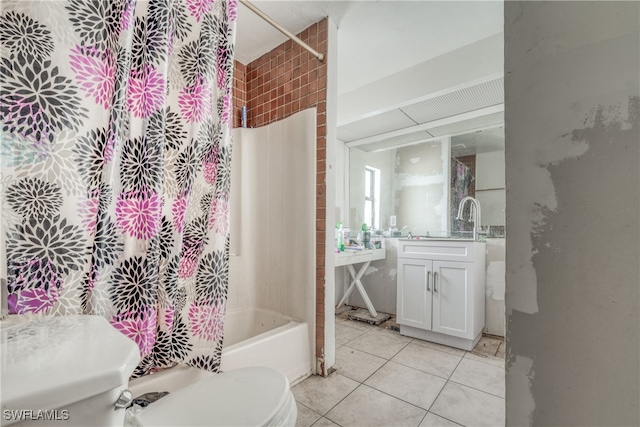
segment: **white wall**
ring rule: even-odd
[[[504,151],[496,151],[485,153],[478,153],[476,156],[476,177],[475,181],[476,197],[479,201],[481,206],[482,220],[482,226],[504,226],[505,222],[506,191],[505,188],[505,162]]]
[[[311,337],[315,336],[315,233],[316,110],[312,107],[283,120],[261,128],[242,128],[233,130],[234,146],[232,159],[231,204],[231,252],[229,272],[228,310],[256,307],[275,311],[308,323]],[[315,355],[312,341],[311,354]]]
[[[530,2],[506,1],[505,6],[505,51],[507,222],[507,309],[506,420],[508,426],[640,426],[640,130],[640,2]]]

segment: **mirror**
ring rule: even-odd
[[[348,225],[353,229],[359,229],[362,222],[390,236],[406,236],[409,232],[414,236],[436,236],[461,235],[472,230],[472,222],[456,220],[459,201],[467,195],[479,200],[481,207],[481,224],[489,237],[503,237],[505,221],[504,128],[501,126],[474,132],[375,151],[366,151],[367,147],[351,147],[349,157],[349,212]],[[394,215],[396,224],[392,225]]]

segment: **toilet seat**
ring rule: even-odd
[[[136,415],[132,421],[133,425],[137,427],[164,426],[251,426],[294,425],[297,413],[296,405],[286,377],[277,371],[267,367],[252,367],[228,371],[197,382],[174,392],[153,403]]]

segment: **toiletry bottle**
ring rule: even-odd
[[[370,248],[371,233],[369,229],[367,227],[366,223],[363,223],[361,228],[362,236],[362,244],[365,250]]]
[[[341,221],[336,224],[335,239],[335,252],[340,252],[344,250],[344,247],[342,239],[343,237],[343,233]]]

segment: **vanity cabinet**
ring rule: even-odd
[[[400,239],[398,253],[397,298],[397,321],[400,325],[401,334],[463,349],[471,350],[480,338],[484,323],[485,291],[485,244],[481,242],[469,241],[435,240],[418,240]]]

